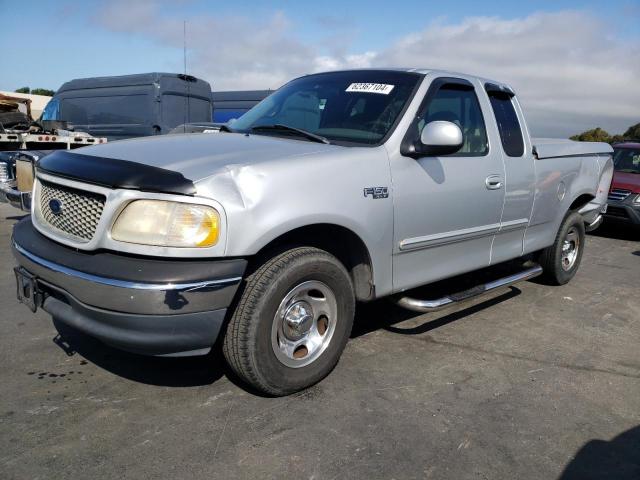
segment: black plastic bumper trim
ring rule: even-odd
[[[50,295],[44,300],[43,308],[57,320],[90,336],[94,337],[106,344],[129,352],[146,355],[163,355],[176,356],[200,354],[206,354],[215,343],[224,321],[226,309],[175,315],[142,315],[108,311],[84,305],[66,293],[63,300]]]
[[[206,288],[220,286],[235,285],[243,278],[237,277],[213,280],[207,280],[185,283],[141,283],[115,279],[89,274],[60,265],[39,257],[27,251],[14,242],[13,247],[21,254],[33,262],[52,271],[98,284],[138,290],[163,290],[161,291],[174,290],[179,291],[191,289]]]

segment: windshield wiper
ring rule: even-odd
[[[640,174],[640,170],[622,169],[620,170],[615,170],[622,173],[629,173],[636,174]]]
[[[324,137],[302,129],[297,128],[282,124],[274,124],[272,125],[262,125],[251,127],[251,131],[278,131],[276,130],[284,131],[293,132],[310,140],[320,143],[326,144],[330,144],[330,141]]]

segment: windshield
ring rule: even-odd
[[[422,75],[406,72],[364,70],[360,71],[335,72],[312,75],[293,80],[264,100],[230,125],[233,132],[238,132],[285,136],[301,140],[305,138],[285,129],[261,129],[256,127],[283,125],[318,135],[338,144],[373,145],[381,143],[392,130],[401,113],[408,103]]]
[[[613,155],[614,167],[616,171],[628,173],[640,173],[640,149],[628,148],[616,148]]]
[[[60,120],[59,109],[59,100],[57,97],[53,97],[47,104],[44,109],[41,116],[41,120]]]

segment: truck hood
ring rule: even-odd
[[[621,189],[630,190],[635,193],[640,193],[640,174],[637,174],[615,171],[612,183],[611,188],[617,188]]]
[[[290,139],[260,135],[219,132],[220,133],[178,134],[118,141],[111,143],[87,147],[75,150],[79,154],[134,162],[179,173],[192,182],[196,182],[214,174],[221,169],[233,166],[253,165],[276,160],[281,160],[291,157],[300,157],[343,147],[309,142],[304,140]]]

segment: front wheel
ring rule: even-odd
[[[567,283],[575,276],[580,264],[583,252],[585,241],[585,228],[582,216],[576,212],[570,212],[564,219],[560,227],[553,244],[542,251],[539,261],[544,271],[544,277],[551,283],[557,285],[562,285]]]
[[[301,390],[321,380],[334,368],[349,338],[353,322],[355,303],[352,282],[344,266],[332,255],[325,251],[310,247],[299,247],[284,252],[268,260],[247,278],[246,285],[228,325],[223,343],[223,351],[227,361],[235,373],[243,380],[262,392],[272,395],[285,395]]]

